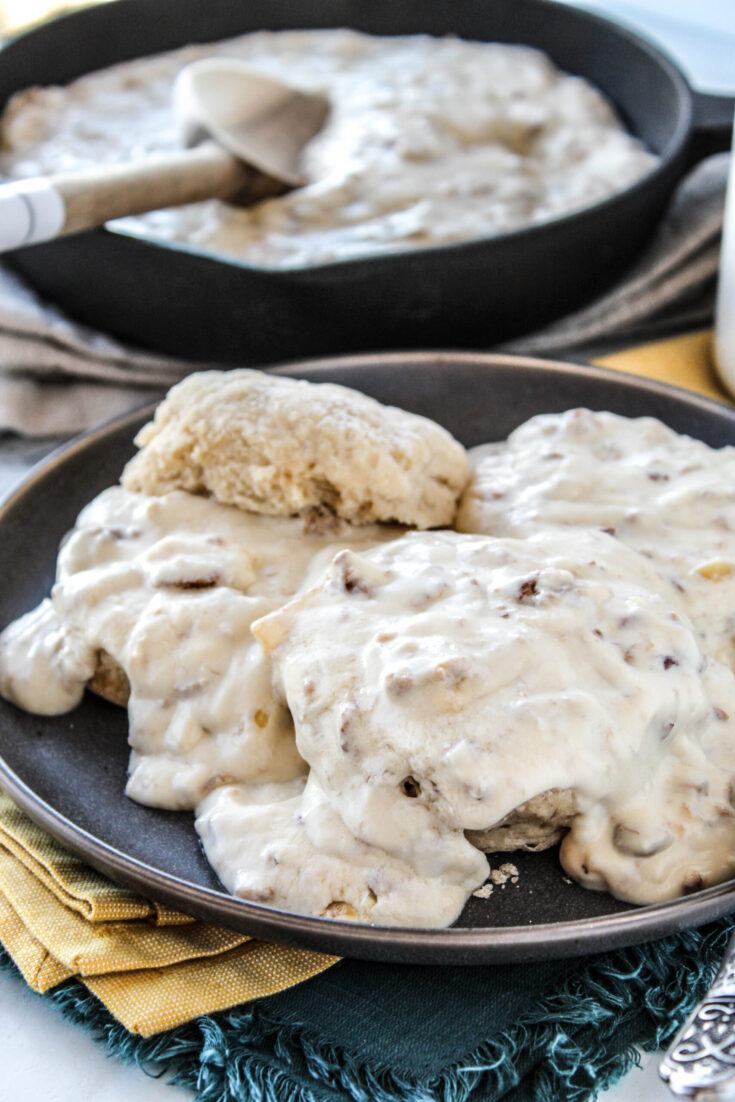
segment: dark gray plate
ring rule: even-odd
[[[70,715],[48,718],[28,715],[0,700],[0,782],[29,814],[68,847],[114,879],[192,915],[274,941],[367,959],[421,963],[471,964],[573,955],[658,937],[735,910],[735,880],[667,904],[638,909],[565,881],[554,852],[512,856],[521,873],[518,884],[495,890],[490,900],[471,899],[455,927],[436,931],[381,928],[299,916],[240,901],[226,894],[203,858],[189,814],[156,811],[135,804],[123,796],[127,757],[125,712],[90,696]],[[681,391],[595,369],[483,354],[418,353],[355,357],[288,365],[282,373],[347,384],[383,400],[435,418],[469,446],[504,436],[530,415],[581,405],[631,415],[651,415],[714,446],[735,442],[735,410]],[[151,409],[128,416],[75,441],[37,468],[0,511],[0,625],[37,604],[52,584],[57,545],[87,500],[118,479],[123,464],[132,453],[134,433]]]

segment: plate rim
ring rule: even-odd
[[[0,785],[30,817],[67,848],[116,881],[202,919],[286,944],[365,959],[431,964],[489,964],[557,958],[633,944],[704,923],[735,910],[735,878],[685,897],[614,914],[524,926],[445,927],[441,928],[377,926],[299,914],[248,902],[152,867],[97,838],[45,802],[11,769],[0,752]],[[349,371],[367,367],[391,370],[398,364],[471,365],[483,370],[499,366],[533,369],[546,374],[562,373],[616,384],[625,389],[674,398],[692,407],[731,419],[735,438],[735,409],[725,403],[670,384],[592,365],[490,352],[428,351],[368,353],[290,361],[268,369],[269,373],[298,376],[305,371],[320,373],[336,367]],[[115,417],[59,446],[37,464],[0,500],[0,528],[8,512],[37,484],[70,458],[112,433],[141,421],[159,404],[154,401]]]

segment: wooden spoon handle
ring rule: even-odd
[[[111,219],[152,210],[215,198],[233,201],[246,205],[288,190],[285,185],[244,164],[214,142],[208,141],[194,148],[163,155],[133,164],[97,166],[71,173],[15,182],[0,187],[0,252],[98,226]]]
[[[110,219],[198,201],[209,198],[230,198],[245,186],[252,171],[219,146],[209,142],[198,147],[160,156],[136,163],[97,166],[53,177],[51,181],[62,197],[66,212],[62,233],[72,233],[100,225]]]

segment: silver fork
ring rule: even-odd
[[[674,1095],[691,1099],[697,1102],[724,1102],[735,1099],[735,932],[731,937],[718,973],[708,993],[692,1012],[675,1038],[659,1066],[659,1073]]]

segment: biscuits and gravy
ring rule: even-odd
[[[637,903],[656,902],[722,880],[735,873],[735,477],[735,448],[712,449],[647,418],[632,420],[583,410],[534,418],[508,438],[469,455],[437,424],[338,387],[234,370],[194,375],[174,389],[138,437],[140,448],[122,479],[87,506],[62,547],[52,596],[0,636],[0,691],[24,709],[52,714],[74,708],[88,685],[129,707],[131,756],[127,795],[154,806],[194,810],[205,851],[226,887],[243,898],[295,911],[389,925],[449,925],[488,875],[486,852],[561,844],[562,865],[579,882]]]

